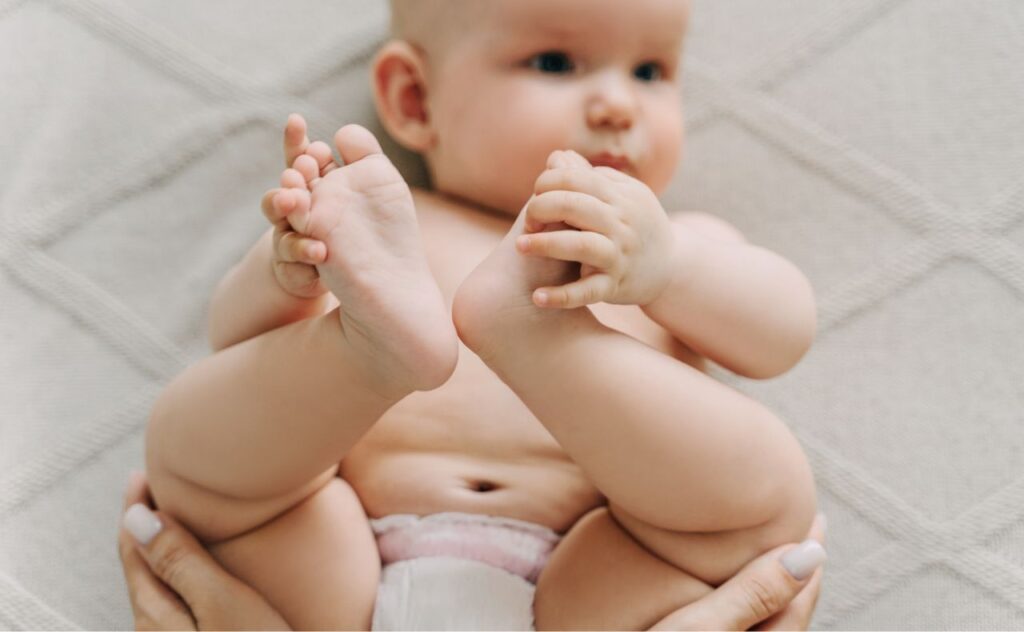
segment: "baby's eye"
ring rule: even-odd
[[[661,66],[655,62],[650,62],[639,65],[634,71],[634,77],[642,81],[652,82],[657,81],[663,78],[663,72]]]
[[[529,66],[543,73],[564,74],[572,71],[573,67],[572,63],[568,56],[564,53],[555,51],[550,51],[535,55],[529,61]]]

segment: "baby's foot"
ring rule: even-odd
[[[334,293],[340,304],[340,316],[345,339],[365,363],[377,385],[391,393],[433,389],[447,380],[454,368],[458,351],[457,339],[442,295],[424,257],[411,191],[369,131],[357,125],[344,126],[334,137],[345,164],[312,183],[312,193],[291,190],[298,199],[297,208],[288,215],[288,222],[298,233],[326,244],[326,259],[317,265],[320,281]]]
[[[580,278],[580,264],[550,258],[528,256],[521,253],[515,247],[516,238],[525,233],[525,205],[512,227],[498,246],[461,284],[454,298],[451,314],[462,342],[488,363],[507,346],[516,346],[523,352],[524,335],[544,330],[557,332],[559,327],[594,319],[588,309],[561,310],[536,307],[532,298],[533,290],[545,286],[559,286]],[[564,166],[561,161],[572,160],[571,156],[556,151],[549,160],[548,167]],[[546,225],[541,232],[571,228],[563,223]]]

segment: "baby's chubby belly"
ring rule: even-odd
[[[606,500],[525,406],[474,354],[462,347],[456,372],[445,385],[433,391],[413,393],[390,409],[341,461],[339,475],[353,487],[370,518],[401,513],[424,515],[449,511],[507,516],[543,525],[563,534],[585,513]]]

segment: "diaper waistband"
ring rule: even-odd
[[[368,520],[376,537],[382,563],[386,565],[399,561],[430,556],[448,556],[475,560],[502,568],[535,584],[555,545],[562,539],[556,532],[545,526],[508,517],[456,512],[442,512],[425,516],[410,514],[395,514]]]

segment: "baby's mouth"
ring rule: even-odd
[[[628,173],[632,175],[635,171],[632,163],[629,158],[622,154],[615,154],[608,152],[601,152],[601,153],[586,156],[587,160],[594,166],[604,166]]]

